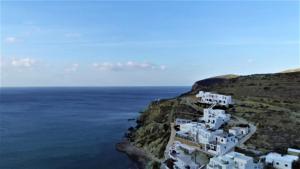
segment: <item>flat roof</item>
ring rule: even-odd
[[[289,148],[288,147],[288,152],[293,152],[300,153],[300,150],[299,149]]]
[[[299,158],[297,156],[291,155],[286,155],[282,156],[281,154],[275,153],[270,153],[265,157],[268,158],[277,159],[283,161],[289,162],[292,163],[293,161],[297,161]]]

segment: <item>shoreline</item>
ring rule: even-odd
[[[135,167],[138,169],[145,169],[148,163],[152,161],[151,158],[148,157],[147,153],[143,150],[135,146],[129,141],[126,139],[116,144],[116,150],[122,153],[125,153],[129,158],[129,159],[133,161],[136,165]]]

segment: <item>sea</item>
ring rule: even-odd
[[[190,87],[46,87],[6,88],[2,87],[0,90],[0,169],[132,169],[136,168],[134,163],[124,154],[116,151],[115,144],[119,142],[124,138],[124,134],[128,128],[135,125],[135,121],[129,119],[136,119],[143,110],[148,106],[151,101],[160,99],[171,98],[179,95],[190,90]]]

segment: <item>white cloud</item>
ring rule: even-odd
[[[9,44],[15,43],[19,40],[15,37],[11,36],[10,37],[6,37],[5,40],[6,43],[11,43]]]
[[[79,66],[79,64],[75,63],[73,64],[69,67],[65,69],[66,74],[67,73],[76,72],[78,70]]]
[[[29,68],[36,64],[36,60],[31,58],[18,58],[20,59],[13,58],[11,61],[11,65],[15,67],[24,67]]]
[[[122,62],[114,63],[107,62],[99,63],[94,63],[93,66],[94,67],[100,70],[107,71],[111,71],[128,70],[165,70],[166,68],[166,66],[164,65],[158,65],[150,63],[145,62],[145,63],[136,62],[130,61],[123,63]]]

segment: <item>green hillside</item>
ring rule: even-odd
[[[195,95],[200,90],[232,95],[235,101],[234,107],[227,110],[232,114],[243,118],[257,125],[257,132],[245,143],[249,149],[258,150],[264,153],[273,150],[283,150],[289,147],[300,147],[300,73],[261,74],[245,76],[231,76],[231,78],[225,78],[221,76],[207,79],[196,82],[193,86],[191,91],[180,96],[172,99],[156,101],[151,103],[147,109],[143,112],[139,118],[137,128],[132,130],[129,137],[133,144],[154,155],[155,157],[162,158],[164,154],[165,147],[168,141],[170,133],[170,122],[173,122],[175,118],[180,117],[180,118],[197,119],[202,113],[203,105],[198,104]]]

